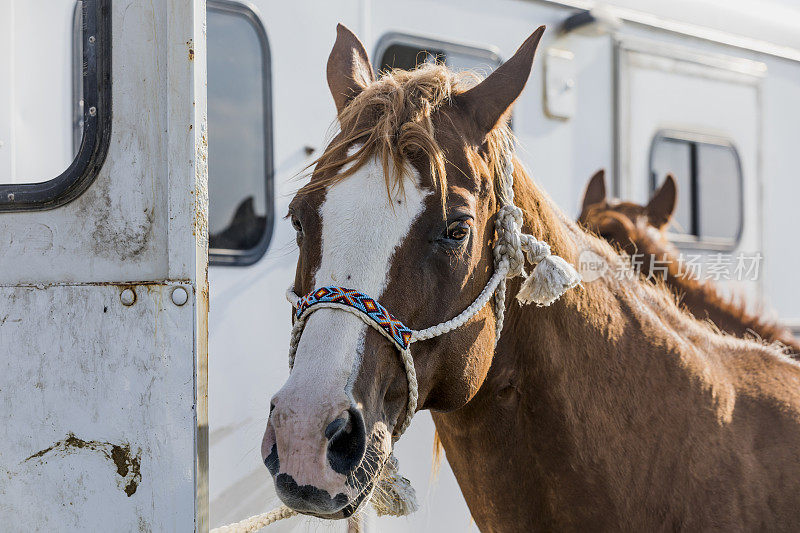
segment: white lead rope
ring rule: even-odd
[[[416,373],[410,347],[414,342],[427,340],[445,334],[462,326],[480,312],[494,295],[496,321],[495,342],[499,340],[503,327],[505,310],[506,280],[518,276],[525,277],[516,298],[522,304],[534,303],[539,306],[548,306],[559,298],[563,293],[579,284],[581,279],[575,268],[560,257],[552,254],[548,244],[522,232],[523,211],[514,204],[513,177],[513,142],[508,138],[499,198],[501,206],[497,213],[495,224],[497,239],[493,249],[495,271],[478,297],[463,311],[452,319],[421,330],[414,330],[407,347],[403,347],[383,329],[355,308],[333,302],[318,303],[308,309],[295,321],[290,338],[289,367],[293,367],[295,355],[305,323],[312,312],[319,308],[334,308],[349,312],[380,332],[398,348],[406,374],[409,392],[405,418],[393,440],[397,440],[408,427],[417,408],[418,392]],[[405,515],[417,509],[414,492],[408,480],[397,474],[397,462],[392,454],[377,479],[380,490],[364,500],[371,502],[379,514]],[[285,505],[270,512],[255,516],[239,523],[212,530],[212,533],[250,533],[279,520],[292,516],[297,513]],[[287,300],[296,308],[300,299],[291,286],[286,293]],[[534,267],[530,275],[525,275],[526,258]]]
[[[288,518],[298,514],[298,512],[284,505],[267,513],[260,514],[232,524],[213,529],[210,533],[253,533],[277,521]]]

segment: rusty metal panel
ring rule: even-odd
[[[195,312],[193,286],[186,284],[156,283],[139,285],[56,285],[0,287],[0,522],[4,531],[46,530],[51,531],[188,531],[195,519],[195,363],[193,355]],[[172,292],[178,286],[188,290],[188,301],[180,306],[173,303]],[[120,295],[126,288],[135,292],[135,303],[125,306]]]

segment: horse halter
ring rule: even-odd
[[[295,309],[295,318],[290,340],[289,367],[293,367],[296,352],[305,324],[312,313],[323,308],[338,309],[352,314],[387,338],[399,351],[408,382],[408,398],[405,418],[393,440],[397,440],[408,427],[416,411],[418,399],[417,377],[410,349],[412,343],[433,338],[454,330],[465,324],[481,310],[493,296],[496,319],[496,343],[499,339],[503,328],[505,307],[506,279],[523,275],[525,279],[517,295],[520,304],[535,303],[539,306],[548,306],[569,289],[579,284],[581,279],[575,268],[560,257],[551,254],[548,244],[522,232],[522,210],[514,204],[513,179],[513,143],[507,137],[503,171],[498,195],[501,206],[496,215],[495,225],[497,240],[493,248],[495,271],[478,297],[467,308],[454,318],[421,330],[411,330],[371,297],[356,290],[337,286],[319,287],[302,297],[295,294],[292,286],[287,291],[286,296]],[[525,258],[535,266],[530,275],[525,275]]]

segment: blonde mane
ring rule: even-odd
[[[316,173],[321,177],[304,186],[303,191],[317,190],[341,181],[358,170],[375,155],[382,163],[388,194],[394,188],[402,191],[408,160],[418,160],[422,155],[427,159],[434,186],[441,191],[447,191],[446,157],[436,139],[432,117],[437,110],[451,104],[455,98],[480,82],[482,78],[471,71],[455,72],[440,64],[424,64],[411,71],[396,69],[385,72],[359,94],[343,109],[338,118],[341,131],[321,156],[309,166],[316,166]],[[487,164],[496,177],[502,175],[503,157],[511,131],[503,120],[486,137]],[[358,145],[358,149],[348,154],[348,149]]]

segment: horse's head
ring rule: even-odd
[[[593,175],[588,184],[584,195],[581,213],[578,222],[613,245],[630,255],[637,253],[637,243],[644,237],[651,241],[655,238],[656,242],[669,243],[663,233],[671,219],[676,206],[677,194],[676,182],[672,175],[668,174],[664,182],[651,198],[646,206],[630,202],[611,199],[607,198],[604,170],[600,170]]]
[[[543,27],[530,36],[511,59],[480,83],[471,75],[454,73],[441,65],[426,65],[414,71],[393,71],[376,80],[363,45],[342,25],[327,65],[327,80],[336,105],[341,130],[316,163],[310,183],[291,201],[289,215],[296,230],[299,256],[293,290],[300,296],[325,285],[352,288],[373,297],[411,329],[421,329],[452,319],[473,302],[493,274],[492,243],[498,200],[495,178],[503,164],[509,110],[527,81]],[[369,495],[376,476],[391,452],[392,438],[407,415],[409,385],[397,347],[350,312],[325,308],[310,314],[297,344],[294,367],[285,385],[272,399],[270,416],[261,451],[283,502],[300,512],[328,518],[349,517]],[[445,335],[412,344],[418,383],[418,407],[447,411],[466,405],[480,387],[492,361],[495,338],[495,314],[490,304],[462,327]]]

